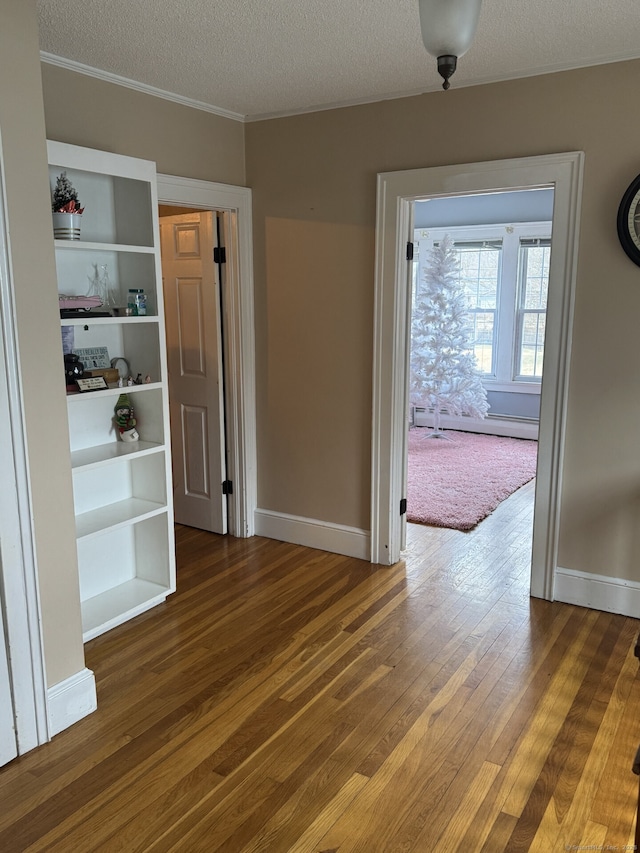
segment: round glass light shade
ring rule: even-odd
[[[445,55],[460,57],[466,53],[470,47],[477,27],[482,0],[419,0],[419,10],[423,43],[428,53],[436,58]]]

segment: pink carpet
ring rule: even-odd
[[[409,432],[409,451],[407,505],[407,521],[467,531],[471,529],[494,510],[500,502],[536,476],[537,442],[533,441],[447,430],[443,433],[451,440],[427,438],[431,430],[427,428],[411,428]]]

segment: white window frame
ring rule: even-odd
[[[525,286],[525,274],[528,270],[528,262],[525,264],[524,255],[521,249],[544,248],[551,248],[551,237],[544,237],[528,238],[520,236],[519,241],[516,302],[515,307],[515,331],[513,351],[513,381],[518,381],[541,385],[540,381],[535,376],[529,377],[520,373],[520,368],[522,361],[524,322],[525,315],[535,314],[544,316],[546,321],[546,304],[544,309],[524,308]],[[541,245],[521,245],[525,242],[535,243],[538,239]],[[542,354],[544,350],[544,342]]]
[[[447,234],[456,242],[502,241],[502,261],[498,287],[498,306],[496,312],[496,351],[494,355],[495,375],[483,374],[482,380],[487,390],[534,394],[540,394],[541,384],[539,379],[515,379],[518,291],[520,269],[519,250],[521,240],[541,238],[550,240],[552,231],[552,222],[509,223],[429,228],[415,228],[414,233],[414,242],[417,249],[418,266],[415,280],[420,281],[424,267],[435,242],[443,239]]]

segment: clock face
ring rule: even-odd
[[[618,235],[622,246],[629,258],[636,264],[640,266],[640,174],[631,184],[626,191],[619,206],[617,221]]]

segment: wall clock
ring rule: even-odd
[[[638,175],[625,191],[618,210],[617,223],[617,230],[622,247],[630,259],[636,264],[640,266],[640,175]]]

